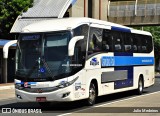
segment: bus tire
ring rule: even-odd
[[[140,95],[143,93],[144,86],[144,82],[142,77],[140,77],[138,83],[138,89],[136,91],[137,94]]]
[[[91,83],[89,89],[89,96],[87,100],[87,105],[91,106],[95,104],[95,101],[97,96],[96,92],[97,94],[96,88],[94,83]]]

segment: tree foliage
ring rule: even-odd
[[[15,21],[18,15],[19,15],[23,12],[25,12],[28,8],[32,6],[33,0],[0,0],[0,38],[3,39],[1,38],[6,39],[13,39],[13,37],[11,37],[9,33],[11,28]]]

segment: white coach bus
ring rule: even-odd
[[[142,94],[144,88],[148,87],[154,84],[155,79],[154,74],[154,53],[152,36],[149,32],[137,30],[116,24],[89,18],[66,18],[62,19],[48,20],[32,24],[23,28],[23,29],[19,36],[16,57],[16,75],[15,79],[16,97],[19,102],[39,102],[41,105],[48,104],[55,101],[62,102],[74,101],[84,99],[89,105],[93,105],[95,103],[96,97],[108,94],[131,90],[136,90],[137,94]]]

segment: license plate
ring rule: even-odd
[[[46,97],[37,97],[36,100],[38,102],[45,102],[46,101]]]

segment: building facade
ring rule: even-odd
[[[75,5],[73,5],[68,9],[66,13],[69,13],[69,17],[88,17],[97,19],[101,20],[105,20],[106,22],[107,18],[108,5],[109,1],[107,0],[78,0],[73,4]]]

